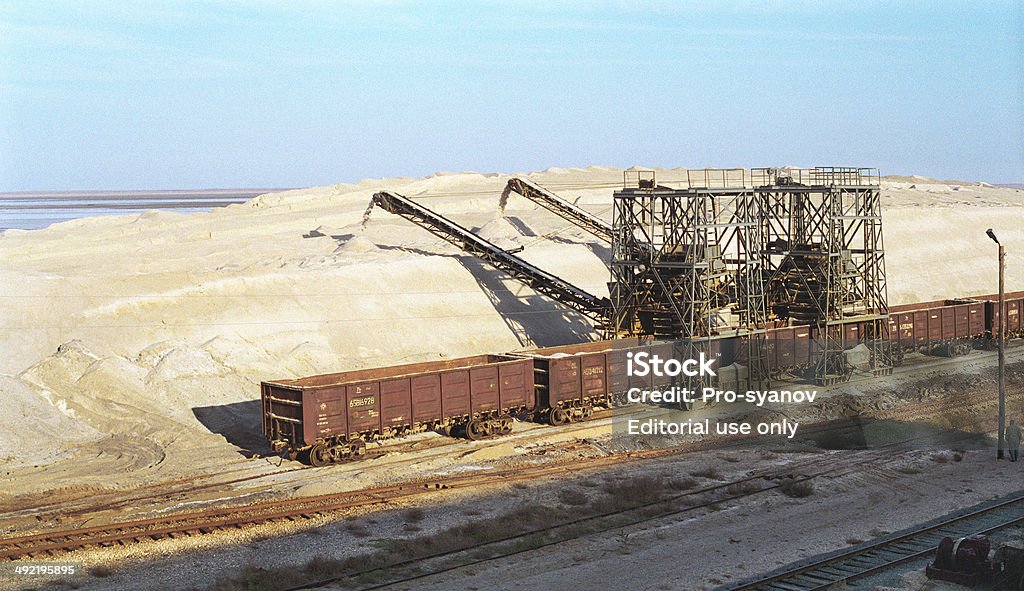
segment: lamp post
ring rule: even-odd
[[[1005,259],[1005,248],[999,241],[991,228],[985,232],[998,246],[999,283],[998,302],[998,323],[997,328],[998,364],[998,442],[997,459],[1002,459],[1004,455],[1005,441],[1005,328],[1004,287]]]

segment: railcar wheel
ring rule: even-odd
[[[487,435],[485,425],[480,420],[471,420],[466,426],[466,435],[467,439],[474,441],[482,439]]]
[[[331,457],[327,448],[322,444],[316,444],[310,449],[309,454],[310,464],[315,467],[321,467],[326,465],[331,462]]]
[[[567,424],[570,420],[569,414],[565,409],[557,408],[552,408],[549,414],[549,421],[551,425],[560,426]]]
[[[366,450],[366,443],[362,439],[353,441],[350,445],[352,455],[359,456],[364,455]]]

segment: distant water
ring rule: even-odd
[[[149,210],[170,210],[183,213],[202,211],[246,201],[261,194],[285,190],[270,188],[266,189],[224,189],[202,190],[148,191],[28,192],[0,193],[0,231],[13,228],[30,230],[43,228],[51,224],[89,216],[139,214]]]

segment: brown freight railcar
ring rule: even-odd
[[[972,348],[974,340],[983,337],[985,332],[984,303],[966,300],[949,300],[898,307],[890,313],[889,324],[891,338],[899,354],[916,351],[953,356],[968,354]]]
[[[399,436],[418,431],[437,429],[449,432],[453,429],[463,430],[468,438],[474,439],[510,431],[513,416],[532,412],[535,405],[532,361],[525,359],[499,355],[481,355],[472,357],[322,375],[290,380],[267,381],[261,384],[264,433],[275,451],[288,451],[293,458],[301,453],[312,465],[322,465],[362,454],[367,441]]]
[[[1018,291],[1004,294],[1004,306],[1006,317],[1004,330],[1008,338],[1015,338],[1024,337],[1024,291]],[[985,305],[986,326],[988,339],[995,339],[997,335],[999,318],[998,294],[991,294],[977,298],[986,300]]]
[[[545,418],[553,425],[561,425],[574,421],[589,418],[596,406],[608,406],[612,392],[613,372],[618,370],[617,360],[608,355],[613,348],[627,345],[614,341],[599,341],[586,343],[534,349],[509,353],[529,362],[533,369],[533,382],[536,398],[536,415]]]
[[[767,362],[772,376],[776,378],[788,372],[801,372],[814,365],[816,352],[814,339],[812,337],[812,327],[808,325],[796,325],[788,327],[777,327],[768,329],[765,342]]]
[[[556,426],[588,418],[596,407],[611,406],[614,399],[632,388],[644,390],[661,389],[685,383],[686,377],[657,376],[650,372],[644,376],[630,375],[627,368],[630,354],[647,353],[650,360],[655,354],[664,361],[671,359],[683,361],[692,355],[684,342],[652,342],[636,338],[629,338],[550,347],[514,352],[509,354],[531,359],[534,364],[537,405],[535,415]],[[718,343],[713,341],[711,350],[705,355],[718,356]]]
[[[889,321],[890,338],[894,344],[898,354],[915,351],[952,356],[965,355],[973,349],[974,342],[984,338],[986,333],[986,302],[974,300],[947,300],[942,302],[932,302],[894,307],[890,310]]]

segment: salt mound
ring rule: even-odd
[[[360,254],[375,253],[381,250],[374,242],[363,236],[357,235],[347,240],[340,246],[334,250],[334,254]]]
[[[265,350],[252,343],[240,338],[230,338],[219,335],[203,343],[200,348],[208,353],[214,361],[226,367],[237,368],[255,367],[266,360],[267,354]]]
[[[183,377],[210,376],[217,376],[225,373],[222,367],[216,362],[208,351],[192,349],[174,349],[163,356],[146,378],[147,382],[159,381],[166,382],[174,381]]]
[[[76,339],[63,344],[58,347],[56,353],[45,358],[28,369],[19,376],[23,380],[29,383],[40,387],[48,383],[57,383],[68,384],[76,382],[99,357],[91,352],[82,342]]]
[[[479,236],[507,250],[519,247],[518,240],[521,236],[519,231],[506,217],[498,217],[489,222],[474,232]]]
[[[871,351],[862,343],[844,352],[847,363],[859,369],[867,369],[869,365],[871,356]]]
[[[139,352],[134,361],[141,366],[149,369],[153,369],[167,353],[177,348],[185,347],[186,343],[181,340],[168,340],[151,344]]]
[[[64,452],[72,451],[77,445],[102,438],[103,434],[75,418],[73,413],[62,401],[52,404],[41,394],[36,392],[27,384],[11,376],[0,374],[0,397],[4,402],[4,412],[0,414],[0,460],[7,469],[31,463],[36,464],[48,463]]]

